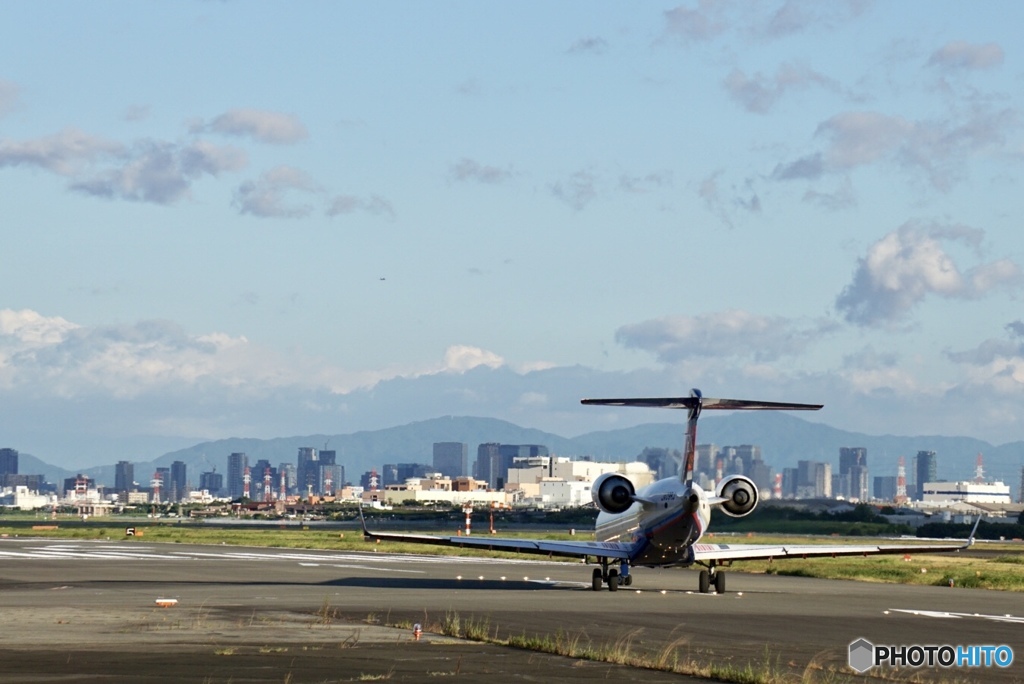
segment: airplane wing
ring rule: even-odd
[[[368,531],[360,509],[360,515],[365,539],[436,545],[497,551],[504,551],[552,556],[560,556],[581,558],[592,557],[628,560],[632,549],[628,544],[613,542],[575,541],[552,541],[529,539],[496,538],[488,536],[443,536],[374,532]]]
[[[956,551],[970,547],[974,542],[974,537],[981,519],[980,515],[968,539],[947,544],[835,545],[784,545],[708,544],[698,543],[693,546],[695,562],[768,559],[881,555]]]

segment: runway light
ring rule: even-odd
[[[550,577],[545,577],[545,581],[550,581]]]
[[[738,592],[735,594],[739,597],[743,596],[743,592]]]
[[[890,611],[886,610],[887,611],[883,611],[883,614],[887,615],[890,614]]]
[[[523,580],[525,581],[529,581],[529,578],[525,576],[524,576]]]
[[[461,581],[462,580],[462,576],[460,574],[456,579]]]
[[[484,576],[480,576],[479,575],[478,580],[484,580]]]
[[[500,580],[505,581],[506,579],[506,577],[505,576],[501,576]]]
[[[665,595],[667,594],[667,591],[665,590],[661,590],[660,594]]]
[[[641,593],[641,590],[635,590],[637,591],[634,593],[639,594]]]

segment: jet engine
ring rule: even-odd
[[[612,514],[619,514],[624,512],[632,505],[635,492],[632,482],[624,476],[614,473],[605,473],[596,479],[592,486],[592,499],[600,510]]]
[[[716,496],[724,500],[720,502],[723,512],[732,517],[744,517],[753,511],[758,501],[758,490],[753,481],[743,475],[731,475],[722,480],[716,488]]]

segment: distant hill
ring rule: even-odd
[[[479,443],[544,444],[553,454],[578,457],[589,456],[596,460],[633,459],[646,447],[682,448],[685,422],[648,424],[624,429],[589,433],[571,439],[492,418],[454,417],[448,416],[385,429],[333,435],[309,435],[265,440],[235,438],[206,442],[158,457],[154,462],[135,462],[135,480],[147,484],[156,468],[180,460],[187,464],[190,481],[197,484],[199,473],[214,469],[224,474],[229,453],[246,452],[251,463],[264,458],[272,463],[295,462],[299,447],[329,448],[336,451],[349,481],[357,481],[362,473],[387,463],[431,463],[433,442],[452,441],[468,443],[471,462],[475,457]],[[721,446],[747,444],[760,445],[764,459],[776,472],[806,459],[838,463],[839,447],[866,447],[868,463],[871,475],[895,475],[897,458],[904,455],[911,481],[913,458],[919,450],[936,451],[940,479],[968,479],[973,477],[976,454],[983,452],[987,478],[1002,480],[1017,490],[1024,457],[1024,441],[997,446],[973,438],[932,436],[874,436],[844,431],[784,413],[754,411],[703,417],[697,441]],[[75,473],[51,466],[23,453],[19,470],[24,473],[41,472],[54,482]],[[83,470],[101,483],[114,484],[114,464]]]

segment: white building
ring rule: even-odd
[[[996,504],[1011,504],[1010,487],[1002,482],[980,483],[962,481],[960,482],[926,482],[923,487],[923,495],[922,499],[925,504],[935,504],[943,502],[954,502]]]
[[[30,490],[25,486],[19,485],[12,488],[5,488],[0,495],[0,506],[4,506],[14,508],[25,511],[40,509],[48,505],[56,503],[56,497],[52,496],[42,495],[35,491]]]

